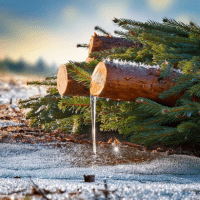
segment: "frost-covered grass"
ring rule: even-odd
[[[59,149],[45,146],[22,144],[1,144],[0,151],[1,160],[0,165],[0,194],[10,193],[12,191],[19,191],[26,188],[25,193],[30,193],[32,183],[29,178],[41,189],[49,190],[53,193],[46,196],[51,199],[95,199],[95,195],[100,199],[106,199],[102,190],[105,190],[104,181],[107,180],[108,190],[110,191],[109,196],[112,199],[200,199],[200,158],[189,156],[178,155],[164,156],[153,160],[140,163],[131,163],[126,165],[104,166],[95,165],[91,161],[91,166],[87,167],[78,167],[72,164],[74,160],[82,162],[81,154],[76,155],[68,148]],[[95,182],[89,183],[84,182],[83,175],[95,174]],[[58,189],[65,192],[61,194],[55,193]],[[15,180],[15,176],[22,177]]]
[[[43,86],[37,86],[22,84],[24,83],[20,80],[16,81],[6,81],[8,82],[2,81],[0,79],[0,104],[3,104],[10,103],[12,98],[12,104],[16,105],[20,98],[21,99],[25,99],[38,95],[45,95],[46,93],[46,88]]]

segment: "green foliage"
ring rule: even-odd
[[[96,107],[97,113],[97,120],[100,124],[100,129],[103,131],[117,130],[119,133],[124,135],[133,142],[146,145],[157,143],[157,142],[170,145],[186,144],[199,144],[200,140],[200,106],[198,97],[200,97],[200,27],[191,22],[189,25],[170,19],[164,18],[162,23],[151,21],[145,23],[127,19],[115,19],[112,21],[123,29],[123,31],[114,31],[118,36],[136,42],[142,43],[142,47],[138,48],[128,48],[124,47],[116,48],[99,52],[94,52],[89,56],[98,58],[90,63],[80,62],[70,62],[66,64],[66,67],[75,80],[89,87],[91,75],[96,65],[105,58],[127,61],[133,61],[137,63],[142,63],[150,65],[159,65],[161,68],[161,78],[166,78],[174,68],[181,71],[180,76],[173,80],[176,85],[158,96],[163,99],[180,93],[184,93],[177,101],[175,107],[169,107],[157,103],[151,100],[140,97],[137,98],[135,102],[119,102],[98,98]],[[72,97],[74,96],[61,97],[55,88],[50,88],[47,96],[38,98],[33,98],[25,101],[21,101],[22,107],[32,109],[26,116],[31,119],[32,126],[43,126],[50,129],[59,128],[64,131],[82,133],[84,127],[91,124],[90,101],[89,97]],[[97,26],[95,30],[99,30],[105,34],[110,35],[108,32]],[[49,77],[48,81],[55,83],[55,79]],[[47,83],[33,82],[38,85]]]
[[[59,119],[67,116],[71,116],[71,112],[68,111],[64,112],[60,111],[58,107],[58,103],[61,98],[59,94],[58,93],[57,89],[53,88],[52,88],[48,90],[48,95],[47,95],[43,97],[29,98],[31,99],[22,101],[24,100],[19,101],[19,103],[21,106],[21,108],[31,108],[31,109],[30,113],[29,111],[26,117],[27,119],[31,119],[31,125],[34,127],[42,127],[46,128],[50,122],[54,121],[57,119]]]
[[[87,44],[77,44],[77,48],[81,47],[84,48],[89,48],[89,45]]]
[[[76,96],[72,97],[70,96],[66,96],[68,97],[63,97],[59,102],[58,106],[60,110],[65,111],[68,107],[71,111],[72,110],[77,113],[78,112],[80,111],[82,114],[90,105],[90,98],[88,97],[82,97]]]
[[[83,68],[87,66],[83,65],[81,66],[77,66],[77,65],[73,63],[68,63],[70,64],[66,64],[66,67],[69,73],[72,74],[74,79],[78,82],[83,82],[82,84],[88,87],[89,87],[90,83],[90,77],[91,75],[90,70],[86,69]]]
[[[74,132],[74,124],[77,124],[76,127],[80,127],[85,124],[91,124],[90,103],[89,97],[75,97],[71,96],[63,97],[60,96],[57,89],[54,87],[50,87],[47,92],[48,94],[43,97],[30,98],[29,100],[18,101],[22,108],[31,108],[31,111],[27,114],[26,118],[31,120],[31,126],[36,127],[42,127],[46,129],[60,129],[67,132]],[[70,72],[74,79],[89,87],[90,81],[90,77],[94,68],[98,64],[98,60],[94,60],[88,64],[84,62],[74,62],[70,61],[70,62],[66,64],[66,69]],[[43,85],[52,86],[56,86],[56,76],[52,76],[47,78],[47,80],[40,82],[36,81],[27,83],[30,84]]]
[[[113,37],[109,34],[111,33],[109,33],[105,30],[98,26],[94,26],[96,27],[94,29],[99,31],[104,34],[108,36],[109,37]]]
[[[27,82],[27,85],[34,85],[32,84],[37,85],[53,85],[51,86],[55,85],[55,86],[58,84],[54,81],[41,81],[43,82],[37,81],[33,81],[31,82]]]

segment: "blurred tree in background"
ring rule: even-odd
[[[41,57],[39,57],[35,64],[31,64],[26,61],[22,58],[21,58],[16,61],[12,60],[11,58],[7,57],[7,58],[0,60],[0,71],[5,73],[6,72],[18,74],[23,74],[42,75],[49,75],[57,72],[58,67],[54,62],[52,65],[48,65],[46,61]]]

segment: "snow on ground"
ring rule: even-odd
[[[18,107],[18,102],[20,99],[24,100],[30,98],[28,97],[33,97],[38,95],[42,96],[46,94],[46,87],[44,86],[38,86],[22,84],[22,82],[21,80],[17,81],[9,81],[3,82],[5,81],[0,80],[0,104],[10,104],[10,109],[12,113],[12,111],[11,107],[15,108],[17,111]],[[5,120],[0,120],[0,127],[8,126],[12,126],[21,125],[17,122],[16,122]]]
[[[138,164],[134,163],[125,165],[105,166],[92,165],[89,167],[76,167],[71,164],[74,159],[80,160],[82,157],[72,157],[70,152],[67,148],[57,149],[50,147],[37,145],[23,144],[1,144],[0,149],[0,193],[5,193],[11,191],[16,191],[30,187],[31,183],[29,177],[30,175],[32,179],[41,189],[43,188],[53,191],[57,189],[66,190],[66,192],[62,194],[47,195],[53,199],[69,198],[69,195],[79,189],[80,195],[83,199],[94,199],[93,187],[95,191],[101,195],[104,195],[99,190],[104,188],[104,180],[106,180],[108,185],[108,189],[112,191],[117,190],[115,193],[110,195],[113,199],[119,199],[118,197],[125,199],[200,199],[200,158],[189,156],[177,155],[165,156],[155,160],[144,162]],[[83,175],[87,175],[91,174],[95,175],[95,182],[91,183],[84,182]],[[15,175],[21,177],[20,179],[14,179]]]
[[[14,83],[4,82],[0,80],[0,104],[5,104],[10,103],[10,102],[12,98],[12,103],[13,105],[17,105],[18,100],[21,99],[26,99],[30,97],[33,97],[37,95],[44,95],[46,94],[46,90],[45,86],[38,86],[22,84],[18,84]]]

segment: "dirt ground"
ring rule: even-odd
[[[13,121],[12,122],[20,123],[21,125],[8,126],[0,127],[0,143],[29,143],[34,144],[41,143],[55,146],[60,148],[64,145],[69,142],[78,143],[78,144],[87,143],[92,145],[92,140],[91,131],[87,131],[86,133],[81,135],[75,134],[71,134],[65,133],[60,130],[47,131],[43,129],[37,129],[29,127],[29,120],[25,120],[25,114],[21,111],[14,108],[9,104],[0,104],[0,120],[4,120],[2,121],[7,122]],[[200,151],[198,147],[184,146],[165,146],[161,144],[157,144],[150,146],[146,146],[146,147],[126,141],[126,139],[116,131],[103,132],[97,131],[96,139],[98,144],[105,146],[114,144],[119,145],[124,145],[124,146],[136,148],[142,151],[164,152],[168,155],[175,154],[184,154],[194,156],[200,156]]]

